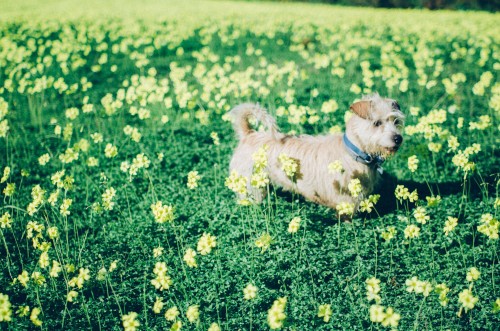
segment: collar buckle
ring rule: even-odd
[[[343,141],[349,153],[356,161],[364,164],[371,167],[375,167],[377,171],[381,174],[383,173],[383,169],[381,165],[385,162],[384,158],[377,155],[373,156],[369,154],[362,151],[348,139],[346,134],[344,133],[343,137]]]

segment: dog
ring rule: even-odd
[[[395,99],[382,98],[378,93],[364,97],[350,106],[353,114],[347,122],[345,133],[332,134],[316,136],[306,135],[294,136],[281,133],[277,127],[275,119],[257,104],[240,104],[229,112],[235,132],[240,140],[230,162],[230,172],[235,172],[247,179],[247,196],[239,198],[251,199],[259,204],[265,196],[267,190],[251,186],[250,180],[254,172],[254,154],[264,147],[267,157],[266,172],[271,183],[280,186],[285,190],[299,193],[308,200],[335,209],[341,203],[353,204],[354,210],[358,210],[359,202],[373,192],[381,177],[383,163],[386,157],[395,154],[403,142],[402,131],[405,117]],[[283,170],[283,156],[296,162],[296,170],[292,177]],[[264,127],[264,131],[254,130],[248,121],[251,117]],[[348,186],[357,178],[358,194],[354,195]],[[335,163],[342,166],[340,171],[332,171],[330,165]]]

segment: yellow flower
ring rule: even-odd
[[[448,218],[445,222],[445,226],[443,230],[445,232],[445,236],[448,236],[450,232],[454,230],[458,223],[458,218],[448,216]]]
[[[74,265],[72,264],[67,264],[66,263],[65,268],[68,273],[72,273],[76,270]]]
[[[173,221],[174,217],[174,210],[173,206],[165,205],[164,207],[162,202],[158,201],[156,204],[152,204],[151,207],[155,220],[158,223],[162,223],[169,222]]]
[[[63,154],[59,155],[59,159],[60,159],[62,163],[64,163],[68,164],[78,159],[79,157],[79,153],[73,148],[67,148]]]
[[[0,137],[6,138],[8,132],[10,128],[8,124],[8,123],[7,119],[5,119],[0,121]]]
[[[0,322],[7,322],[11,321],[12,312],[11,309],[11,303],[10,303],[8,295],[7,295],[0,293]]]
[[[343,165],[342,164],[340,160],[336,160],[328,165],[329,174],[330,173],[343,173],[344,171]]]
[[[248,206],[252,205],[252,201],[251,201],[248,199],[238,199],[237,204],[243,206]]]
[[[176,306],[169,308],[165,313],[165,318],[170,321],[174,321],[178,316],[180,313],[177,307]]]
[[[332,315],[331,305],[329,304],[323,304],[318,307],[318,317],[323,317],[323,321],[326,323],[328,323]]]
[[[255,298],[257,294],[258,288],[252,284],[248,284],[243,290],[245,300],[251,300]]]
[[[447,298],[447,294],[449,293],[450,289],[443,283],[444,284],[439,284],[435,286],[435,291],[439,296],[439,301],[442,307],[447,306],[448,302],[449,302],[449,298]]]
[[[407,286],[407,291],[411,293],[413,292],[417,292],[417,289],[419,285],[419,282],[418,277],[415,276],[410,279],[407,279],[405,283]]]
[[[28,315],[30,311],[30,307],[28,306],[20,306],[16,312],[20,317],[23,317],[28,316]]]
[[[195,267],[197,267],[197,263],[195,258],[197,253],[196,252],[196,251],[190,248],[188,248],[185,253],[183,259],[188,266],[192,268]]]
[[[422,224],[426,224],[427,221],[431,219],[430,218],[426,213],[426,209],[423,207],[420,206],[416,208],[413,213],[415,218],[418,223]]]
[[[410,224],[405,228],[404,233],[405,238],[410,239],[416,238],[419,237],[420,232],[420,228],[412,224]]]
[[[80,290],[83,286],[85,281],[89,280],[90,278],[90,270],[87,268],[81,268],[80,267],[78,276],[75,277],[71,279],[68,283],[69,286],[74,287],[78,287]]]
[[[42,326],[43,323],[42,322],[38,317],[40,315],[41,311],[41,309],[37,307],[36,307],[34,308],[33,308],[30,315],[30,319],[35,326]]]
[[[132,127],[129,125],[127,125],[123,130],[125,134],[125,135],[130,136],[133,141],[138,142],[141,140],[142,136],[142,135],[137,128],[133,127]]]
[[[350,92],[351,92],[357,95],[361,93],[362,92],[361,87],[358,87],[360,86],[356,84],[352,84],[350,88]]]
[[[109,271],[110,273],[114,271],[117,267],[118,260],[115,260],[111,262],[109,267]]]
[[[47,230],[47,233],[50,239],[55,240],[58,238],[59,238],[59,231],[57,227],[55,226],[51,227],[50,226]]]
[[[111,187],[107,189],[106,190],[102,195],[102,207],[106,210],[110,211],[114,209],[113,208],[115,204],[116,203],[111,200],[115,197],[116,193],[116,190],[112,187]]]
[[[497,298],[493,304],[493,308],[492,311],[493,313],[497,313],[500,312],[500,298]]]
[[[439,195],[435,196],[426,196],[427,204],[430,207],[434,207],[438,205],[441,201],[441,196]]]
[[[369,200],[371,199],[365,199],[361,201],[359,205],[359,209],[362,213],[363,212],[371,213],[373,209],[374,205],[372,201]]]
[[[380,303],[381,299],[379,295],[380,289],[380,280],[374,277],[370,278],[365,281],[366,285],[367,296],[367,300],[370,301],[374,300],[377,304]]]
[[[395,191],[395,195],[397,199],[401,202],[408,199],[410,194],[409,189],[403,186],[405,185],[397,185]]]
[[[198,188],[198,182],[201,178],[201,177],[198,172],[199,171],[191,171],[188,173],[188,177],[187,186],[189,189],[195,189],[197,186]]]
[[[433,287],[431,283],[427,281],[424,281],[419,284],[421,286],[417,287],[420,289],[421,287],[421,292],[423,295],[425,297],[429,296],[429,295],[433,289]]]
[[[383,319],[381,325],[385,327],[391,326],[389,327],[395,328],[398,326],[401,315],[397,313],[394,312],[393,308],[390,307],[386,309],[384,318]]]
[[[284,322],[286,318],[285,312],[284,311],[286,306],[287,300],[286,296],[275,300],[272,306],[268,312],[268,318],[267,316],[268,323],[271,329],[277,329],[282,327]]]
[[[348,185],[349,193],[350,191],[351,196],[355,198],[358,197],[362,190],[360,179],[356,178],[352,178],[354,179],[351,179]]]
[[[381,323],[384,319],[386,317],[383,306],[379,305],[372,305],[369,310],[370,316],[370,320],[375,323]]]
[[[60,214],[63,216],[67,216],[70,214],[69,207],[70,207],[72,203],[72,199],[64,199],[60,207]]]
[[[325,113],[326,114],[333,113],[337,111],[339,107],[337,102],[333,99],[323,102],[322,106],[321,107],[321,112]]]
[[[193,306],[189,306],[186,312],[186,317],[187,317],[189,322],[191,323],[195,323],[196,322],[199,320],[199,305],[191,305]]]
[[[78,296],[78,292],[77,292],[73,290],[72,290],[67,293],[67,301],[69,302],[73,302],[76,297]]]
[[[128,314],[122,316],[122,324],[124,328],[125,331],[136,331],[137,329],[140,325],[139,321],[136,320],[138,314],[134,312],[132,312]]]
[[[234,192],[241,195],[246,195],[247,193],[247,183],[248,179],[244,176],[238,174],[237,170],[232,170],[229,177],[226,178],[225,182],[225,186],[227,187]]]
[[[90,135],[92,139],[95,144],[101,143],[103,141],[103,137],[102,134],[95,132]]]
[[[216,146],[220,145],[220,142],[217,132],[211,132],[210,136],[212,139],[215,146]]]
[[[217,242],[216,241],[216,237],[211,235],[212,234],[203,233],[202,237],[200,238],[198,242],[197,247],[198,252],[202,255],[206,255],[210,253],[212,249],[216,247]]]
[[[3,228],[10,228],[12,223],[12,219],[9,212],[5,212],[0,218],[0,227]]]
[[[151,284],[158,290],[162,291],[164,290],[168,290],[172,284],[173,283],[170,277],[166,274],[167,272],[167,267],[165,262],[156,262],[153,272],[156,276],[155,278],[151,280]]]
[[[155,266],[153,270],[153,273],[157,275],[164,274],[166,274],[167,270],[167,267],[165,262],[156,262]]]
[[[221,331],[221,330],[218,324],[214,322],[214,323],[211,324],[207,331]]]
[[[254,172],[251,177],[250,184],[253,187],[258,188],[262,188],[266,187],[269,183],[268,173],[263,170],[262,170],[258,172]]]
[[[79,115],[79,110],[75,107],[70,108],[66,109],[65,114],[66,118],[67,118],[71,120],[75,120],[78,115]]]
[[[40,256],[39,261],[40,268],[44,269],[48,267],[49,263],[49,257],[48,252],[44,251],[45,252],[42,252]]]
[[[470,131],[477,130],[484,130],[489,127],[490,127],[492,123],[491,119],[489,115],[481,115],[478,122],[470,122],[469,125],[469,129]]]
[[[4,188],[3,193],[6,197],[12,196],[15,192],[16,183],[7,183],[6,187]]]
[[[342,130],[342,128],[338,125],[334,125],[327,131],[332,134],[336,133],[340,133]]]
[[[411,172],[415,172],[416,171],[418,167],[419,161],[416,155],[413,155],[408,158],[408,168]]]
[[[164,250],[164,248],[162,247],[158,247],[153,249],[153,257],[156,258],[162,255]]]
[[[459,293],[459,298],[458,300],[462,307],[466,309],[466,311],[474,308],[475,304],[480,300],[478,298],[473,296],[472,292],[470,289],[466,289]]]
[[[429,143],[428,144],[428,149],[432,152],[437,153],[442,149],[442,145],[441,143],[437,143],[431,142]]]
[[[23,270],[21,274],[18,275],[17,279],[21,285],[26,288],[29,280],[29,275],[27,271]]]
[[[99,281],[104,281],[106,280],[106,276],[108,272],[107,271],[105,267],[102,267],[102,268],[98,270],[96,278]]]
[[[41,166],[45,166],[50,160],[50,155],[47,153],[44,154],[38,158],[38,161]]]
[[[182,324],[183,323],[179,320],[175,322],[174,322],[170,329],[170,331],[177,331],[181,330]]]
[[[466,280],[470,282],[473,282],[479,279],[481,273],[479,271],[476,267],[471,267],[468,271],[466,275]]]
[[[281,164],[281,170],[283,170],[288,177],[292,179],[295,177],[296,173],[298,170],[298,165],[297,160],[294,159],[289,157],[283,153],[278,156],[278,159]]]
[[[156,300],[153,306],[153,311],[155,314],[159,314],[161,311],[164,305],[164,304],[161,297],[156,297]]]
[[[61,126],[57,125],[54,128],[54,133],[56,136],[60,136],[62,131],[62,130]]]
[[[300,226],[301,218],[299,217],[294,217],[290,222],[288,228],[288,232],[292,234],[296,233],[299,230]]]
[[[420,112],[420,108],[418,107],[411,106],[409,110],[409,111],[412,116],[418,116],[419,112]]]
[[[105,148],[105,155],[107,158],[111,158],[115,157],[118,153],[118,151],[117,147],[109,143],[108,143]]]
[[[395,237],[395,236],[397,232],[396,228],[393,226],[388,226],[386,230],[382,232],[381,237],[388,242]]]
[[[253,168],[255,173],[263,171],[267,166],[268,165],[267,154],[267,150],[269,149],[268,145],[262,145],[257,151],[252,154],[252,158],[254,162]]]
[[[255,241],[255,245],[260,248],[261,248],[261,253],[264,253],[270,246],[272,239],[269,233],[264,233],[266,232],[262,233],[260,237]]]
[[[51,267],[49,275],[54,278],[57,278],[62,270],[60,263],[57,261],[53,260],[52,263],[52,267]]]
[[[490,213],[486,213],[481,216],[481,221],[480,219],[481,224],[477,227],[478,232],[479,232],[485,235],[490,239],[494,240],[498,240],[499,238],[500,221],[499,221],[493,217]]]
[[[354,213],[354,209],[355,205],[352,203],[345,202],[341,202],[336,206],[336,210],[337,210],[339,216],[344,215],[351,215]]]
[[[172,284],[172,280],[169,276],[164,274],[159,274],[161,275],[157,275],[153,280],[152,278],[151,283],[156,289],[161,291],[168,290]]]
[[[457,137],[453,136],[449,136],[451,137],[448,137],[447,142],[449,147],[449,151],[456,151],[460,144],[458,141]]]

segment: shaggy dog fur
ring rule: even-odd
[[[357,161],[349,152],[343,141],[343,133],[317,136],[304,135],[298,136],[287,135],[279,132],[274,118],[256,104],[241,104],[230,111],[233,122],[233,127],[239,139],[239,144],[234,152],[230,165],[230,171],[235,170],[250,180],[253,172],[253,154],[262,146],[267,145],[268,166],[266,170],[271,182],[287,190],[297,192],[309,200],[333,208],[343,202],[354,203],[357,209],[360,200],[367,197],[374,189],[380,177],[377,167]],[[349,140],[362,151],[373,156],[385,157],[394,154],[400,146],[402,141],[401,132],[404,116],[395,100],[380,97],[377,93],[366,97],[350,106],[353,114],[346,124],[346,134]],[[294,178],[289,178],[282,169],[277,156],[283,153],[298,162],[298,169]],[[354,198],[349,194],[348,185],[353,178],[359,178],[363,190],[359,197]],[[252,188],[249,180],[247,185],[250,197],[259,203],[265,195],[264,191]],[[340,161],[344,169],[341,173],[330,172],[328,165],[337,160]],[[265,127],[265,131],[255,131],[249,124],[249,118],[253,118]]]

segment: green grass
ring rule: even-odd
[[[383,330],[391,328],[370,320],[370,307],[376,303],[367,298],[366,279],[379,278],[381,305],[400,314],[399,330],[498,330],[500,325],[498,231],[499,184],[498,131],[500,88],[497,77],[500,66],[498,14],[375,10],[296,4],[203,2],[97,2],[85,9],[74,2],[50,2],[44,5],[31,1],[5,4],[0,25],[0,127],[0,170],[11,168],[2,183],[0,265],[0,293],[9,297],[0,297],[0,326],[8,330],[36,329],[32,310],[39,307],[42,330],[121,330],[122,316],[136,311],[141,330],[169,330],[174,322],[163,317],[168,308],[178,307],[183,330],[207,330],[214,322],[223,330],[268,330],[268,312],[276,299],[287,297],[283,330]],[[225,184],[229,161],[237,140],[224,114],[240,102],[260,102],[277,118],[281,131],[315,134],[344,129],[344,117],[350,104],[363,93],[375,92],[397,99],[407,117],[405,141],[397,155],[386,162],[380,201],[371,213],[357,213],[349,223],[338,220],[336,211],[309,202],[298,196],[271,186],[269,197],[262,205],[241,206]],[[172,284],[162,292],[152,285],[156,263],[165,261]],[[174,208],[173,222],[157,223],[150,206],[159,201]],[[408,292],[407,280],[415,276],[434,288],[428,296]],[[131,163],[142,152],[151,162],[134,175],[122,171],[124,161]],[[394,194],[397,184],[418,192],[418,202],[398,201]],[[202,256],[197,244],[204,233],[216,236],[216,247]],[[473,309],[464,309],[458,295],[468,288],[478,300]],[[31,191],[37,184],[46,192],[30,215]],[[64,169],[58,200],[52,205],[48,199],[58,186],[50,177]],[[197,251],[197,268],[191,268],[182,260],[188,247]],[[196,189],[187,188],[188,173],[195,170],[202,176]],[[110,188],[116,189],[112,210],[105,209],[103,194]],[[332,315],[328,323],[318,316],[319,305],[331,304]],[[460,165],[457,155],[475,143],[481,146]],[[249,283],[259,288],[255,300],[245,300],[243,290]],[[443,307],[434,287],[446,283],[448,303]],[[491,215],[491,239],[480,231],[481,219]],[[185,315],[189,306],[199,305],[199,320],[191,323]],[[424,207],[429,218],[423,225],[413,216],[417,206]],[[324,101],[335,100],[339,107],[332,114],[321,111]],[[458,225],[446,236],[443,230],[448,217],[457,217]],[[137,143],[123,131],[128,124],[143,135]],[[265,232],[273,238],[265,251],[255,243]],[[301,217],[300,230],[292,235],[287,230],[293,217]],[[420,235],[413,239],[404,237],[409,224],[420,227]],[[65,163],[59,158],[71,148],[79,154],[75,160]],[[408,158],[414,155],[420,160],[416,172],[408,170]],[[478,280],[470,281],[465,277],[473,266],[481,272]],[[88,268],[89,278],[76,285],[80,268]],[[106,144],[117,146],[117,155],[110,158],[105,155]],[[68,216],[60,211],[64,199],[72,199]],[[165,304],[159,315],[152,312],[157,297]],[[133,110],[147,109],[151,117],[142,119]],[[383,239],[390,226],[397,230],[393,239]],[[54,260],[62,266],[57,276],[51,275]],[[57,227],[60,236],[53,240],[47,229]],[[106,98],[123,104],[106,109]],[[48,254],[49,266],[39,262],[44,250]],[[80,111],[74,119],[65,111],[73,107]],[[47,153],[51,159],[43,166],[38,158]],[[44,229],[31,235],[28,228],[43,225]],[[66,300],[70,290],[78,293],[72,303]],[[221,144],[215,145],[210,133],[217,132]],[[25,286],[21,283],[23,270],[30,277]],[[449,143],[453,136],[460,145],[454,150]],[[8,184],[16,186],[13,194],[5,194]],[[155,257],[152,250],[163,247],[163,255]],[[102,134],[102,142],[93,142],[95,132]],[[429,203],[425,197],[439,197],[439,203]],[[439,151],[431,152],[432,144],[442,144]],[[98,161],[96,166],[89,165],[89,157]],[[114,260],[117,269],[108,271]]]

